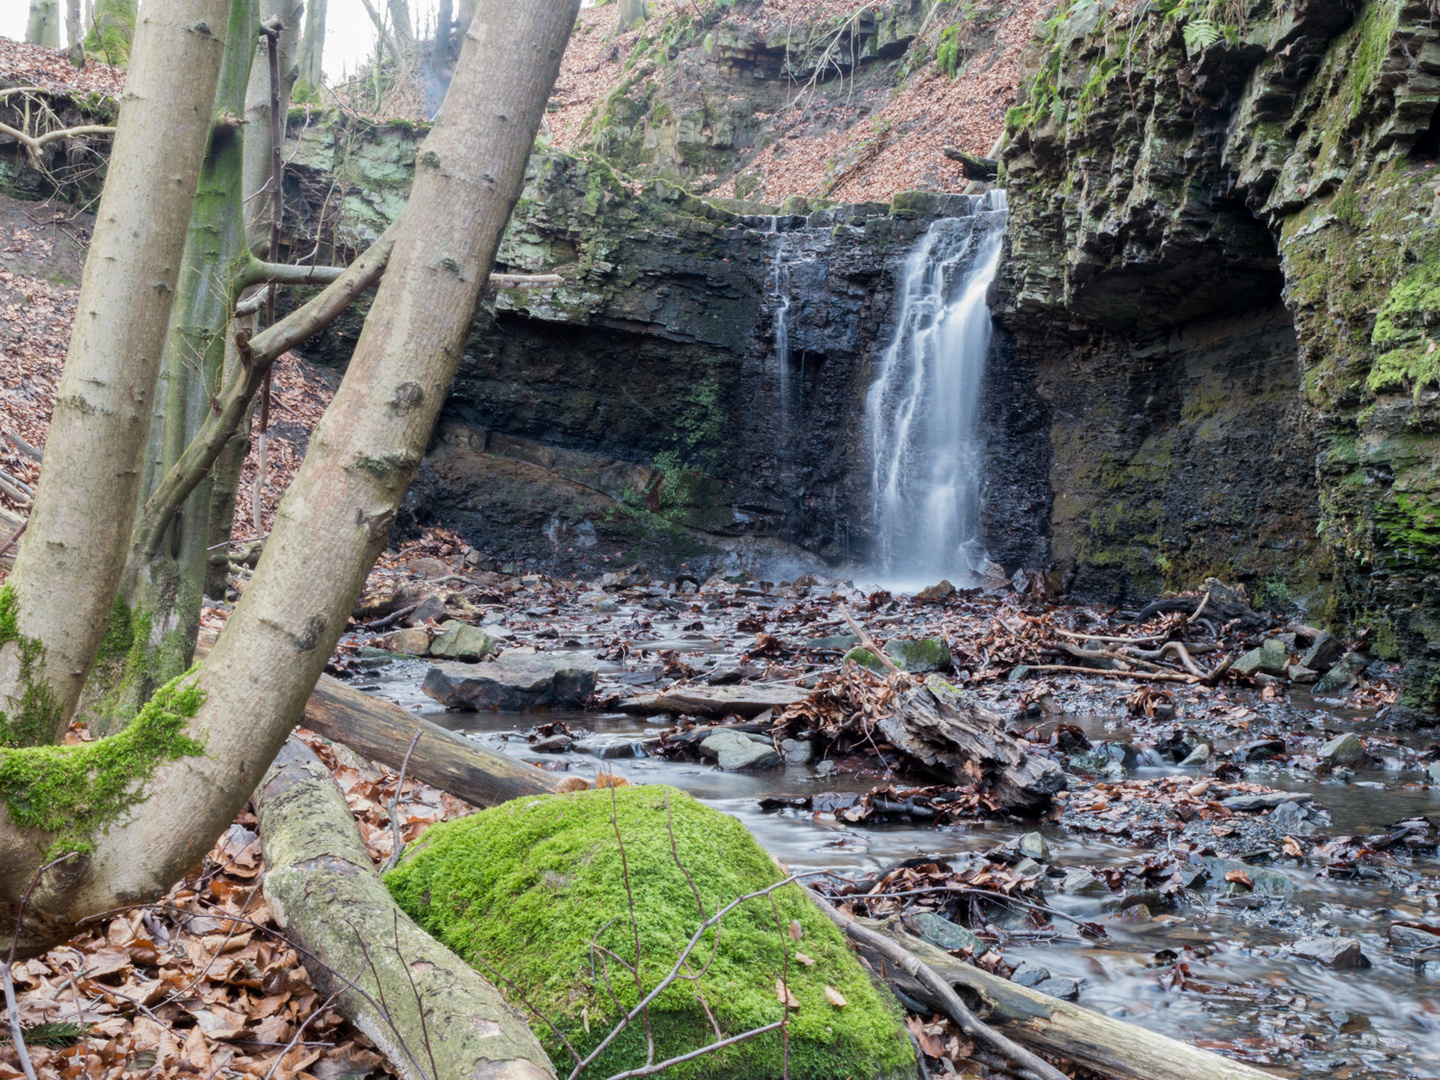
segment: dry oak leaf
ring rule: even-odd
[[[848,1004],[845,998],[837,989],[827,984],[824,989],[825,996],[829,1000],[831,1004],[837,1008],[843,1008]]]
[[[783,980],[777,978],[776,983],[776,991],[778,1000],[787,1008],[799,1008],[800,1004],[788,988]]]

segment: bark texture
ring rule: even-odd
[[[320,995],[337,994],[335,1006],[383,1052],[403,1080],[424,1076],[437,1080],[554,1080],[547,1055],[526,1024],[488,981],[399,910],[373,867],[341,793],[330,774],[307,747],[293,739],[285,744],[254,795],[266,859],[265,897],[287,937],[310,954],[305,964]]]
[[[243,170],[243,187],[248,215],[246,227],[252,252],[264,256],[269,248],[272,209],[269,197],[254,197],[270,180],[272,167],[271,120],[271,94],[267,43],[262,37],[255,46],[243,113],[251,136],[246,139]],[[279,36],[280,99],[282,112],[287,108],[297,75],[303,0],[261,0],[260,23],[277,17],[284,26]]]
[[[26,692],[17,642],[0,651],[0,691],[8,700],[12,742],[44,743],[58,740],[77,702],[94,658],[118,587],[135,512],[155,386],[210,123],[229,10],[228,0],[148,0],[140,21],[107,178],[84,271],[74,327],[50,427],[44,475],[12,580],[18,603],[18,634],[42,642],[48,656],[40,673],[52,703],[49,717],[17,717]]]
[[[95,837],[92,853],[41,874],[18,937],[20,955],[32,955],[70,935],[76,921],[99,911],[159,895],[201,857],[249,796],[302,713],[413,477],[452,379],[505,225],[521,190],[524,169],[578,9],[578,0],[548,0],[515,8],[504,0],[486,0],[470,28],[446,105],[418,154],[416,179],[380,289],[337,395],[313,433],[305,461],[283,500],[254,577],[198,676],[207,698],[189,724],[190,737],[204,741],[206,752],[157,767],[140,814]],[[0,813],[0,937],[11,934],[14,904],[42,864],[43,838],[25,835]]]
[[[648,9],[646,0],[620,0],[619,32],[623,33],[629,30],[638,22],[648,20]]]
[[[327,0],[309,0],[306,6],[304,26],[301,40],[296,85],[297,96],[307,100],[321,84],[323,75],[322,64],[327,12]]]

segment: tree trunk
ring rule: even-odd
[[[451,0],[439,0],[434,46],[432,56],[432,65],[437,74],[450,67],[450,42],[453,6]]]
[[[95,0],[90,20],[90,29],[85,40],[85,50],[101,54],[107,63],[125,65],[129,62],[136,33],[136,0]],[[225,21],[223,17],[217,20],[223,25]]]
[[[413,56],[415,52],[415,37],[408,4],[408,0],[387,0],[387,10],[397,46],[404,57]]]
[[[83,33],[81,17],[81,5],[80,0],[66,0],[66,22],[69,53],[73,65],[78,68],[83,67],[85,62],[85,55],[83,45]]]
[[[84,271],[73,332],[49,430],[44,474],[9,588],[13,590],[17,636],[0,650],[0,687],[8,719],[0,722],[0,744],[19,745],[58,741],[74,709],[96,655],[120,580],[137,501],[150,420],[148,403],[155,387],[210,123],[210,111],[223,52],[229,0],[148,0],[120,113],[107,178]],[[46,653],[38,666],[27,640]]]
[[[336,995],[335,1006],[383,1052],[402,1080],[425,1076],[440,1080],[553,1080],[555,1074],[538,1040],[493,985],[399,910],[375,871],[342,794],[329,773],[308,748],[293,739],[286,743],[254,795],[266,861],[265,898],[288,939],[301,947],[313,986],[322,997]]]
[[[146,801],[89,838],[89,852],[37,874],[54,839],[22,829],[11,797],[0,814],[0,940],[15,935],[18,956],[32,956],[69,937],[79,918],[160,895],[202,856],[238,812],[298,720],[349,615],[418,465],[453,377],[499,243],[522,186],[524,169],[578,9],[578,0],[551,0],[515,6],[504,0],[486,0],[469,31],[446,107],[417,154],[417,170],[409,205],[400,222],[388,267],[340,389],[312,435],[305,461],[280,506],[256,573],[197,677],[205,698],[185,727],[205,752],[160,761],[135,793]],[[34,883],[22,926],[14,927],[15,904]],[[156,152],[139,158],[148,166],[164,157]],[[131,162],[117,154],[110,173]],[[103,252],[97,236],[89,265]],[[193,80],[192,68],[173,66]]]
[[[61,24],[59,0],[31,0],[25,39],[28,43],[56,49],[61,45]]]
[[[631,29],[636,23],[648,20],[648,9],[646,0],[619,0],[620,11],[619,16],[618,32],[624,33]]]
[[[220,391],[230,314],[235,298],[231,275],[246,253],[240,183],[244,136],[233,120],[243,110],[258,22],[256,0],[233,0],[223,62],[212,111],[214,125],[202,168],[156,393],[144,481],[139,497],[141,507],[198,433]],[[111,649],[101,651],[87,688],[83,711],[93,732],[102,736],[120,728],[160,687],[189,668],[197,636],[206,568],[212,483],[208,473],[169,520],[164,538],[143,535],[144,513],[137,517],[114,618],[125,618],[132,640],[122,653],[124,634],[111,635]]]
[[[299,62],[295,90],[296,100],[310,100],[322,83],[323,75],[322,67],[324,40],[326,30],[327,0],[309,0],[306,8],[304,28],[300,47]]]
[[[467,31],[474,16],[476,4],[476,0],[456,0],[456,13],[454,33],[463,36]]]
[[[262,37],[255,48],[248,86],[245,96],[244,113],[250,137],[245,140],[243,186],[247,217],[246,229],[251,251],[261,258],[268,256],[272,210],[271,198],[257,196],[271,178],[272,162],[270,87],[268,45]],[[279,39],[280,99],[282,114],[287,111],[291,93],[297,77],[301,19],[303,0],[261,0],[260,22],[264,23],[273,18],[279,18],[283,26]]]

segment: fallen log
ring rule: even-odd
[[[476,807],[486,807],[523,796],[555,793],[562,778],[525,763],[490,752],[469,739],[422,719],[393,703],[358,691],[327,675],[322,675],[306,705],[303,724],[317,733],[349,747],[365,758],[398,770],[417,731],[422,732],[408,766],[408,777],[448,792]],[[202,637],[194,653],[198,660],[208,654],[214,638]]]
[[[417,731],[423,733],[413,750],[407,769],[409,777],[448,792],[476,807],[489,807],[521,796],[555,793],[559,777],[530,765],[488,751],[468,739],[414,715],[399,706],[354,689],[329,676],[322,676],[306,705],[303,723],[311,730],[350,747],[364,757],[398,770]]]
[[[847,915],[817,897],[821,907],[859,947],[861,953],[899,992],[928,1007],[945,1011],[944,995],[895,959],[896,953],[875,940],[887,941],[932,970],[965,1001],[968,1007],[982,1022],[1027,1048],[1056,1056],[1105,1074],[1137,1080],[1274,1080],[1269,1074],[1152,1031],[1021,986],[966,963],[906,932],[896,916],[882,922]]]
[[[411,921],[394,902],[374,869],[341,793],[330,774],[309,749],[292,736],[271,765],[254,796],[266,864],[264,895],[286,938],[300,948],[314,988],[373,1042],[402,1080],[555,1080],[548,1058],[532,1032],[486,979]]]
[[[992,158],[985,158],[968,153],[953,146],[944,146],[941,151],[944,157],[961,164],[963,174],[967,179],[988,182],[998,179],[998,162]]]
[[[931,767],[945,766],[963,783],[974,779],[972,768],[980,769],[979,786],[999,796],[1002,810],[1034,814],[1050,807],[1054,795],[1066,787],[1066,775],[1057,763],[1024,747],[1004,730],[1004,716],[963,700],[956,693],[924,685],[900,693],[887,715],[878,720],[876,726],[892,746]]]

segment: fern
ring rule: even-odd
[[[1219,40],[1224,36],[1224,28],[1211,19],[1202,17],[1191,17],[1183,26],[1183,38],[1188,53],[1194,54],[1202,51]]]

